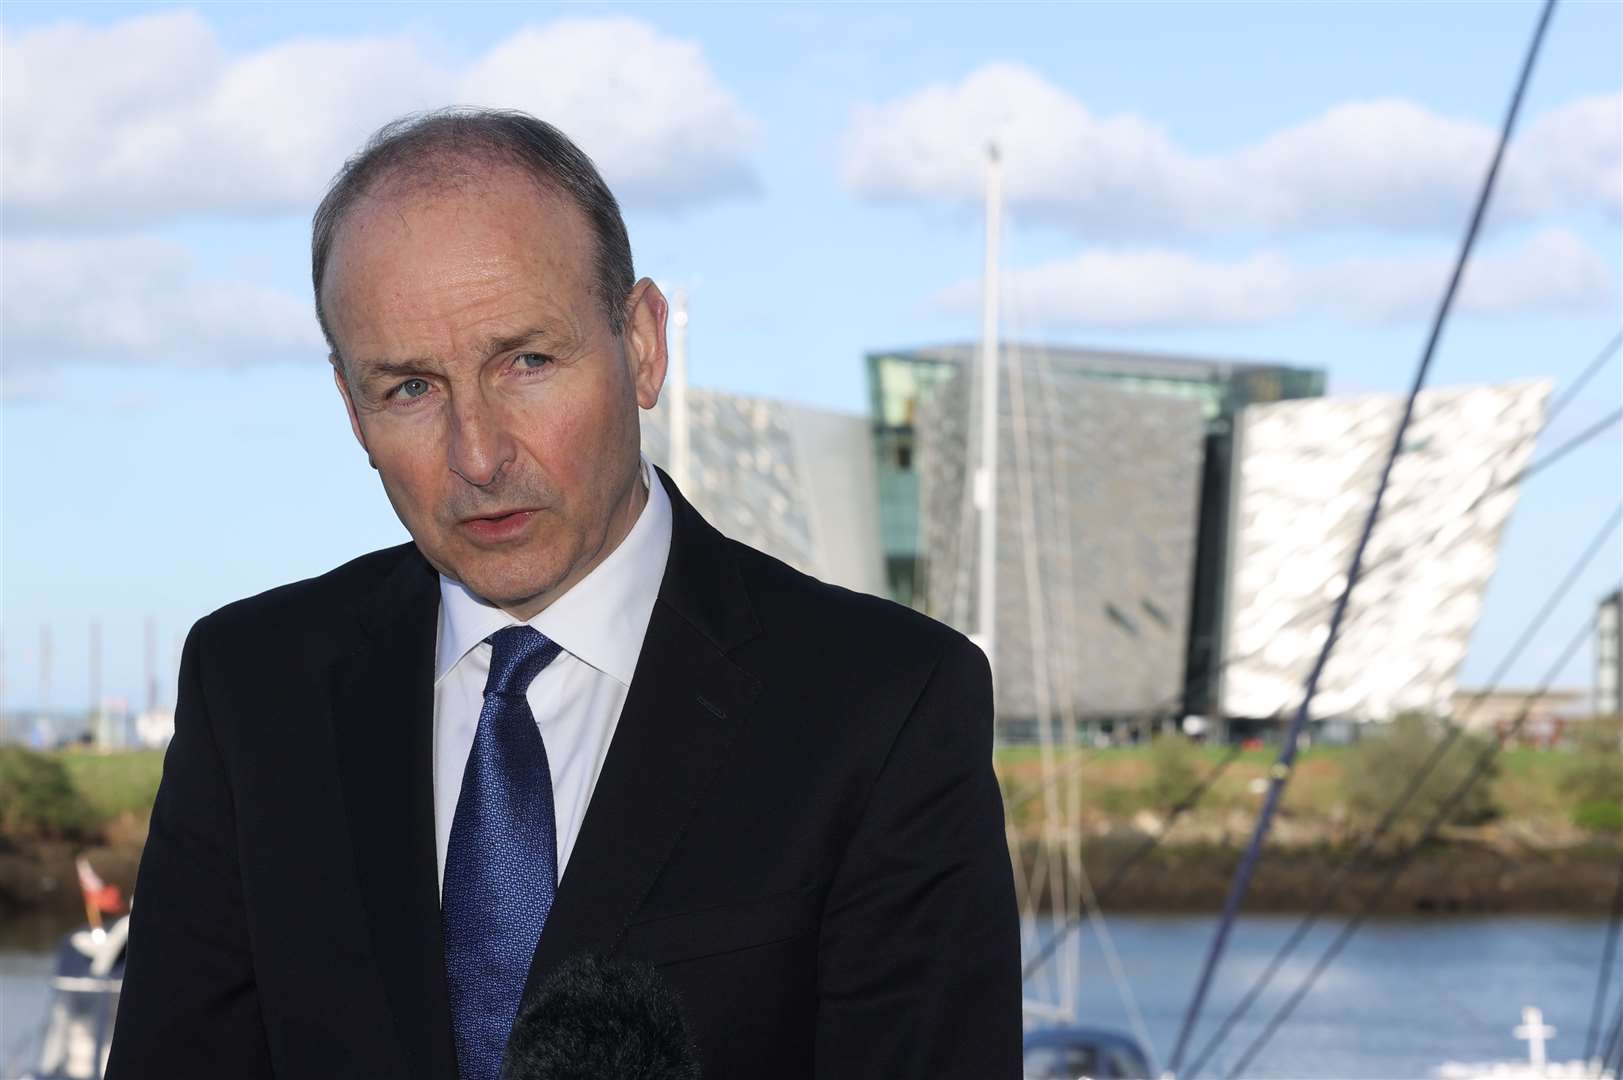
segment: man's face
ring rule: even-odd
[[[624,335],[615,337],[594,286],[597,266],[595,241],[583,213],[564,197],[539,192],[535,184],[517,172],[498,170],[479,181],[425,191],[381,191],[361,200],[342,222],[329,259],[322,300],[340,359],[334,371],[356,435],[371,456],[393,507],[429,563],[477,595],[527,619],[589,572],[625,536],[642,505],[637,408],[655,405],[665,372],[665,300],[646,279],[634,289]]]

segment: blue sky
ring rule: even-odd
[[[89,621],[103,623],[106,692],[141,699],[141,621],[157,619],[163,664],[191,621],[218,605],[406,538],[346,428],[308,310],[307,221],[323,181],[372,126],[402,111],[461,99],[523,107],[561,123],[595,156],[624,200],[639,271],[689,289],[694,383],[856,411],[865,407],[861,355],[874,348],[973,338],[980,256],[976,150],[992,134],[1004,145],[1010,199],[1006,267],[1023,337],[1324,366],[1334,393],[1401,389],[1408,380],[1538,7],[1536,4],[730,5],[227,4],[189,7],[7,3],[4,12],[4,650],[5,704],[37,703],[39,626],[52,627],[52,704],[84,705]],[[1567,2],[1557,10],[1481,251],[1481,267],[1442,343],[1433,386],[1544,376],[1565,383],[1619,329],[1623,5]],[[1623,492],[1623,450],[1615,429],[1526,487],[1463,676],[1481,680]],[[1623,564],[1616,541],[1511,677],[1530,685]],[[1618,406],[1623,372],[1615,358],[1543,439],[1549,450]],[[1562,680],[1587,685],[1587,650]]]

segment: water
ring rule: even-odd
[[[1527,1045],[1511,1036],[1524,1005],[1537,1005],[1558,1034],[1547,1044],[1550,1061],[1578,1059],[1584,1051],[1606,924],[1602,919],[1494,916],[1372,920],[1361,928],[1285,1024],[1244,1071],[1248,1077],[1396,1080],[1427,1077],[1444,1061],[1526,1060]],[[1112,917],[1107,924],[1160,1067],[1166,1067],[1216,925],[1215,917]],[[1184,1056],[1185,1070],[1264,969],[1298,920],[1288,916],[1254,916],[1237,921],[1198,1028]],[[1201,1070],[1202,1077],[1223,1077],[1312,966],[1344,921],[1326,919],[1298,948],[1271,985]],[[1080,999],[1083,1022],[1130,1032],[1129,1015],[1094,933],[1082,931]],[[1052,1001],[1052,982],[1044,987],[1040,971],[1029,992]]]
[[[47,998],[46,981],[54,967],[57,943],[62,935],[79,928],[83,920],[69,916],[53,915],[12,920],[0,923],[0,1080],[11,1080],[24,1065],[32,1066],[38,1051],[38,1029],[43,1020]]]
[[[1443,1061],[1525,1060],[1525,1045],[1510,1036],[1524,1005],[1538,1005],[1557,1032],[1548,1049],[1552,1060],[1578,1058],[1584,1047],[1605,926],[1604,920],[1537,917],[1460,917],[1373,920],[1359,932],[1292,1017],[1246,1071],[1248,1076],[1388,1080],[1428,1077]],[[1151,1053],[1164,1068],[1215,925],[1213,917],[1111,917],[1108,927],[1151,1038]],[[44,1007],[43,978],[50,968],[56,936],[72,926],[36,921],[0,927],[0,1063],[11,1063],[17,1050],[30,1044]],[[1294,918],[1257,916],[1238,921],[1186,1063],[1255,979],[1295,924]],[[1222,1077],[1342,924],[1328,920],[1299,949],[1271,988],[1204,1069],[1202,1076]],[[1082,932],[1080,998],[1084,1022],[1129,1031],[1128,1013],[1093,932]],[[1034,980],[1032,994],[1050,997],[1052,988]]]

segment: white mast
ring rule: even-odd
[[[690,434],[687,395],[687,335],[688,315],[685,288],[677,287],[673,292],[672,329],[669,346],[670,422],[670,473],[677,487],[691,499],[693,495],[690,485]]]
[[[981,449],[974,483],[975,503],[979,511],[979,567],[977,600],[978,628],[977,641],[995,670],[998,416],[999,412],[999,249],[1001,206],[1001,162],[996,144],[988,144],[987,152],[985,266],[983,280],[983,315],[980,366]]]

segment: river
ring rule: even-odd
[[[1604,920],[1521,916],[1382,919],[1367,923],[1245,1075],[1258,1077],[1395,1079],[1428,1077],[1444,1061],[1525,1060],[1526,1046],[1510,1035],[1524,1005],[1537,1005],[1557,1031],[1548,1048],[1551,1061],[1578,1058],[1584,1047],[1605,928]],[[1108,926],[1160,1067],[1166,1063],[1216,921],[1210,917],[1116,916]],[[56,926],[38,923],[0,929],[0,1052],[11,1054],[29,1041],[43,1010],[43,983]],[[1216,1024],[1259,974],[1296,922],[1291,917],[1257,916],[1238,921],[1191,1053],[1201,1048]],[[1285,967],[1279,980],[1203,1071],[1204,1076],[1222,1076],[1342,923],[1328,919]],[[1082,932],[1079,990],[1082,1016],[1092,1025],[1130,1030],[1129,1013],[1092,931]],[[1034,993],[1053,992],[1034,980]]]

